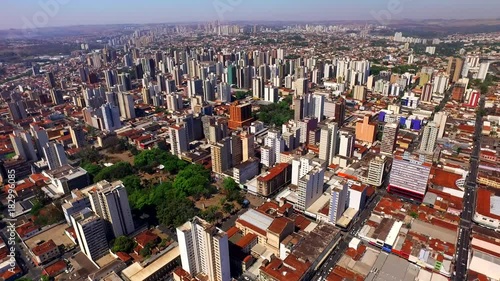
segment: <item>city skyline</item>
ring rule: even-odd
[[[220,21],[224,22],[237,21],[253,21],[257,22],[272,21],[340,21],[355,20],[372,21],[387,25],[392,20],[412,19],[416,20],[431,19],[493,19],[498,18],[497,12],[500,8],[500,2],[488,0],[471,1],[463,0],[447,0],[436,2],[428,0],[424,0],[417,3],[405,0],[358,0],[354,2],[348,2],[336,3],[323,0],[311,0],[305,6],[302,2],[277,0],[270,3],[260,0],[253,1],[231,0],[216,0],[210,1],[194,0],[187,2],[149,0],[141,2],[141,6],[129,0],[122,1],[118,4],[93,0],[85,1],[57,0],[35,1],[30,5],[11,0],[7,0],[3,4],[8,14],[3,14],[0,20],[0,29],[21,29],[34,26],[38,28],[81,25],[128,24],[144,24],[167,23]]]

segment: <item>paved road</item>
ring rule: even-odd
[[[356,235],[363,226],[368,218],[369,218],[373,210],[378,203],[386,192],[384,185],[377,192],[373,197],[372,195],[371,201],[367,202],[368,204],[358,217],[354,221],[349,228],[343,235],[343,237],[339,243],[317,271],[311,280],[315,281],[320,280],[325,280],[335,265],[348,247],[350,240],[356,236]]]
[[[455,273],[453,276],[453,280],[458,281],[467,280],[467,271],[469,251],[471,239],[471,234],[473,223],[472,221],[476,204],[476,192],[477,186],[476,181],[478,172],[480,148],[481,148],[481,139],[483,123],[482,116],[477,114],[476,119],[474,137],[473,147],[470,162],[470,171],[466,179],[464,196],[463,201],[464,206],[462,211],[457,246],[457,250],[455,266]],[[482,94],[479,104],[480,111],[484,110],[485,102],[485,98]]]
[[[24,247],[20,241],[15,243],[16,253],[16,260],[18,264],[21,268],[24,274],[26,273],[25,277],[34,280],[39,280],[42,274],[42,269],[38,267],[35,267],[33,263],[29,257],[30,257],[28,249]],[[9,237],[9,233],[7,232],[7,228],[4,228],[0,233],[5,242],[5,243],[9,243],[7,237]]]

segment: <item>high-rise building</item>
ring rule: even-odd
[[[425,84],[422,90],[421,99],[421,101],[426,102],[431,102],[432,98],[433,83],[429,83],[431,82]]]
[[[438,75],[434,78],[433,87],[433,93],[436,93],[443,94],[448,87],[450,76],[441,74],[439,75]]]
[[[53,88],[52,89],[57,87],[54,75],[52,72],[47,72],[46,74],[46,78],[49,88]]]
[[[31,134],[32,134],[35,141],[37,152],[40,158],[41,157],[43,156],[43,146],[44,148],[48,142],[49,144],[49,138],[47,132],[44,128],[40,128],[38,125],[34,124],[30,124]]]
[[[437,138],[443,138],[447,121],[448,115],[448,113],[442,111],[440,112],[435,113],[433,122],[434,121],[436,123],[439,128],[438,135],[437,133]]]
[[[105,104],[100,107],[98,115],[99,119],[99,127],[101,130],[105,130],[111,132],[113,132],[118,129],[122,126],[120,119],[120,113],[119,108],[110,104]]]
[[[264,140],[264,153],[262,153],[261,162],[264,165],[271,168],[274,164],[282,162],[280,160],[281,152],[283,152],[285,147],[284,139],[282,137],[279,130],[269,130],[268,135]]]
[[[228,124],[230,129],[235,129],[250,125],[253,120],[254,120],[252,116],[252,105],[249,103],[240,104],[237,100],[237,102],[232,103],[230,107],[230,119]]]
[[[364,86],[360,85],[356,85],[353,90],[353,99],[356,100],[363,102],[366,100],[366,89]]]
[[[86,143],[86,139],[85,134],[82,127],[80,126],[76,126],[74,127],[70,127],[69,129],[72,140],[73,146],[74,144],[76,148],[82,148]]]
[[[134,105],[134,100],[132,95],[126,92],[121,92],[117,94],[119,107],[120,115],[123,119],[127,120],[136,118],[135,110]]]
[[[335,224],[342,215],[346,209],[347,205],[348,187],[347,182],[343,181],[342,182],[334,180],[331,184],[331,195],[329,211],[329,221],[334,224]]]
[[[108,234],[112,233],[114,237],[118,237],[132,233],[135,229],[129,204],[127,192],[125,187],[121,181],[117,181],[110,183],[104,180],[97,183],[94,189],[90,190],[89,193],[92,209],[99,217],[105,220]]]
[[[435,122],[429,122],[424,128],[422,135],[422,138],[420,146],[420,151],[424,153],[431,154],[435,153],[434,152],[435,145],[438,137],[439,131],[439,125]]]
[[[305,212],[323,193],[324,181],[324,177],[325,169],[322,167],[318,167],[314,167],[298,180],[297,197],[297,202],[294,207],[297,211]]]
[[[481,79],[479,80],[484,81],[486,77],[490,66],[490,62],[484,62],[480,64],[479,69],[477,76],[477,79]]]
[[[383,134],[381,144],[380,152],[386,154],[392,155],[395,149],[397,137],[399,129],[399,127],[398,123],[386,123],[383,128]]]
[[[231,137],[227,137],[217,142],[211,146],[212,170],[214,173],[221,174],[231,168],[232,164],[231,145]]]
[[[330,123],[326,126],[322,126],[320,136],[320,145],[319,158],[326,161],[327,165],[331,164],[333,157],[337,156],[338,142],[338,123]]]
[[[64,103],[63,94],[61,90],[55,89],[51,89],[50,92],[52,103],[52,104],[57,105],[63,104]]]
[[[181,226],[177,228],[177,234],[181,257],[182,268],[193,276],[197,275],[201,273],[207,276],[208,281],[231,281],[228,238],[227,233],[198,217],[194,217],[192,220],[185,223]]]
[[[455,83],[456,82],[460,79],[461,74],[463,65],[463,60],[460,58],[449,57],[448,60],[447,72],[446,73],[450,76],[451,82]]]
[[[231,100],[231,86],[230,84],[225,82],[221,82],[218,87],[218,98],[220,101],[224,103],[232,101]]]
[[[339,137],[340,141],[339,146],[339,151],[338,155],[348,158],[352,158],[354,150],[355,139],[355,135],[352,132],[341,130],[339,132]]]
[[[10,139],[16,154],[26,161],[37,161],[38,159],[37,155],[35,151],[31,135],[29,133],[22,131],[15,131],[10,135]]]
[[[109,253],[109,250],[106,235],[106,229],[104,220],[93,212],[90,208],[86,208],[81,211],[71,215],[72,224],[74,228],[78,243],[82,252],[93,262]]]
[[[388,189],[388,191],[402,196],[422,201],[426,191],[432,163],[425,162],[425,156],[423,155],[416,157],[407,153],[403,156],[395,156],[392,164]]]
[[[64,150],[64,148],[61,144],[53,142],[48,142],[43,148],[43,152],[49,168],[51,170],[53,170],[62,166],[68,164],[68,160]]]
[[[247,133],[243,133],[241,134],[242,148],[242,161],[244,162],[255,156],[255,149],[254,145],[255,141],[255,136],[252,134]]]
[[[259,99],[263,98],[264,94],[264,87],[263,78],[261,77],[254,77],[252,80],[252,84],[253,98],[258,99]]]
[[[356,124],[356,128],[355,132],[356,136],[356,139],[363,142],[372,143],[375,141],[376,137],[376,131],[377,125],[374,123],[370,122],[371,115],[365,115],[363,119],[363,121],[358,121]]]
[[[300,78],[295,81],[295,95],[297,96],[301,96],[307,94],[309,90],[308,89],[308,79],[304,78]]]
[[[171,151],[172,155],[177,156],[181,159],[182,152],[185,152],[189,150],[188,133],[186,129],[184,124],[179,124],[177,125],[173,125],[169,127],[169,140],[171,148]]]
[[[23,101],[12,101],[7,104],[9,113],[13,121],[15,122],[19,120],[26,119],[27,117],[27,113]]]
[[[387,161],[387,157],[382,155],[383,156],[377,156],[370,160],[369,165],[366,183],[378,187],[382,185],[383,180],[383,176],[384,174]]]

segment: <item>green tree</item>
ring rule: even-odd
[[[131,238],[124,236],[119,236],[113,241],[113,245],[111,249],[114,253],[119,252],[131,253],[135,246],[135,242]]]
[[[130,163],[126,162],[119,162],[111,166],[103,168],[94,178],[94,182],[98,182],[102,180],[106,180],[110,181],[122,179],[123,178],[134,173],[134,170]]]
[[[99,165],[91,163],[87,163],[83,165],[82,164],[82,168],[88,172],[91,182],[94,182],[94,179],[96,175],[100,172],[102,168]]]
[[[203,210],[200,214],[201,217],[207,221],[212,223],[216,221],[219,217],[219,207],[216,205],[211,205],[213,206],[209,206],[207,209]]]
[[[141,251],[140,250],[140,255],[144,257],[149,257],[151,255],[151,251],[154,246],[152,243],[148,243],[148,245],[147,243]]]

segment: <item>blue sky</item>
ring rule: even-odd
[[[425,19],[500,18],[500,0],[300,0],[184,0],[5,0],[1,0],[0,23],[0,29],[15,28],[22,28],[32,23],[39,27],[90,24],[137,23],[158,23],[167,22],[252,20],[258,21],[269,20],[374,20],[374,15],[390,15],[391,19],[411,18],[416,19]],[[391,11],[391,5],[395,5]]]

